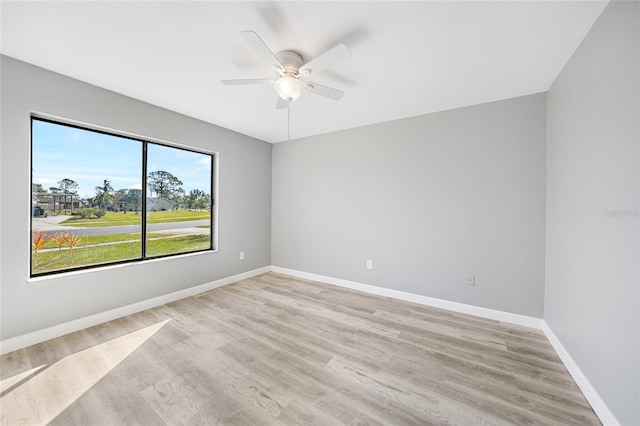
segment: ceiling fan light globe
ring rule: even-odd
[[[291,101],[295,100],[301,95],[305,88],[305,83],[301,81],[294,77],[285,76],[280,78],[274,82],[274,88],[280,97],[286,100]]]

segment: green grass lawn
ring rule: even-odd
[[[71,250],[56,250],[40,253],[36,256],[32,256],[32,273],[36,274],[77,267],[141,258],[141,241],[137,239],[115,244],[83,247],[79,246]],[[186,236],[164,238],[147,241],[147,257],[151,257],[202,250],[209,248],[210,240],[210,235],[184,235]],[[83,237],[80,243],[90,244],[91,238],[101,238],[100,242],[105,242],[104,238],[113,236],[99,236],[97,237]],[[121,239],[123,235],[132,236],[137,234],[120,234]],[[161,235],[167,234],[150,234],[150,237]]]
[[[135,212],[107,212],[102,218],[98,219],[95,218],[91,219],[72,218],[60,223],[61,225],[77,227],[100,227],[130,225],[137,225],[141,224],[142,218],[141,214],[135,214]],[[160,211],[148,213],[147,223],[163,223],[178,222],[198,220],[206,220],[210,219],[210,213],[205,211],[175,210],[177,211]]]
[[[185,236],[176,237],[168,239],[156,240],[147,241],[147,257],[152,257],[172,254],[183,253],[200,250],[204,250],[210,247],[210,235],[183,235]]]

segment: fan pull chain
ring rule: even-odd
[[[287,123],[287,127],[288,139],[286,140],[290,141],[290,109],[291,101],[289,101],[287,106],[288,118]]]

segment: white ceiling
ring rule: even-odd
[[[330,69],[313,75],[313,81],[346,91],[345,97],[337,102],[307,92],[291,106],[291,138],[297,138],[475,104],[546,91],[608,2],[604,1],[511,1],[369,2],[349,1],[279,2],[91,1],[59,2],[3,1],[1,5],[1,50],[3,54],[269,142],[278,142],[287,139],[287,110],[274,110],[277,96],[270,86],[223,86],[220,79],[271,77],[272,70],[237,34],[242,30],[255,30],[274,52],[287,49],[299,51],[307,61],[341,42],[348,45],[353,55],[346,61]]]

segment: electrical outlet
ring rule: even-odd
[[[465,284],[468,286],[475,286],[475,275],[466,275],[465,278]]]
[[[246,259],[245,258],[245,252],[243,251],[241,251],[239,255],[239,259],[242,260]]]
[[[371,259],[367,259],[366,264],[367,269],[373,269],[373,264]]]

